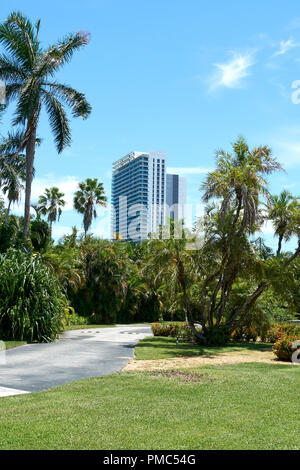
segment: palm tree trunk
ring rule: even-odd
[[[283,235],[280,235],[279,238],[278,243],[278,247],[276,255],[278,257],[281,252],[282,243],[283,237]]]
[[[6,218],[6,222],[8,222],[9,215],[11,203],[12,202],[10,199],[8,205],[7,209]]]
[[[24,238],[27,239],[29,238],[30,208],[31,206],[31,188],[33,176],[33,169],[35,153],[36,137],[36,125],[34,125],[32,130],[29,136],[26,147],[26,175],[25,198],[24,223]]]

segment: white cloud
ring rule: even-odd
[[[168,167],[167,169],[167,173],[171,174],[186,175],[194,175],[205,174],[213,170],[208,168],[194,167]]]
[[[287,29],[290,30],[296,30],[300,28],[300,17],[296,17],[288,24]]]
[[[72,233],[72,227],[68,226],[65,226],[57,224],[53,224],[52,231],[52,235],[55,240],[57,240],[64,236],[64,235],[68,235]]]
[[[215,73],[212,78],[212,82],[210,88],[212,90],[221,87],[233,88],[237,88],[241,86],[242,79],[248,76],[250,67],[254,65],[253,55],[249,53],[244,54],[240,54],[234,53],[232,60],[228,62],[221,64],[214,64],[217,69]]]
[[[111,236],[111,218],[110,205],[107,206],[109,207],[105,208],[100,207],[97,211],[98,216],[91,229],[91,232],[96,236],[103,238],[110,238]]]
[[[294,48],[299,46],[299,44],[295,43],[293,39],[290,39],[286,41],[280,41],[280,46],[278,50],[274,53],[274,56],[283,55],[287,53],[290,50]]]
[[[278,159],[284,167],[293,167],[300,166],[300,141],[295,141],[289,140],[291,141],[278,141],[273,144],[273,148],[274,152]]]
[[[50,174],[43,177],[34,178],[32,185],[31,199],[31,203],[33,204],[37,203],[39,196],[43,194],[46,188],[49,188],[55,186],[59,188],[60,192],[64,193],[64,199],[66,203],[62,210],[65,211],[69,211],[73,210],[73,198],[79,182],[74,176],[56,177],[52,174]],[[24,213],[24,203],[25,195],[23,189],[21,197],[21,203],[12,205],[12,212],[21,217]],[[35,215],[34,209],[31,208],[31,213]],[[7,204],[7,199],[4,195],[4,199]]]

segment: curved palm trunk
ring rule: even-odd
[[[27,239],[29,238],[30,208],[31,206],[31,189],[33,176],[34,160],[35,155],[36,135],[36,123],[32,129],[29,136],[28,140],[26,144],[26,175],[25,198],[24,223],[24,238]]]
[[[278,243],[278,247],[276,255],[278,257],[281,252],[282,245],[283,235],[280,235],[279,238]]]

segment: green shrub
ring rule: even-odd
[[[3,253],[7,251],[7,250],[15,245],[17,237],[18,229],[17,225],[15,222],[14,218],[11,218],[7,221],[3,221],[0,225],[0,252]]]
[[[65,308],[65,312],[63,320],[63,324],[64,326],[81,325],[89,324],[90,321],[89,318],[81,316],[76,313],[72,307]]]
[[[272,322],[270,325],[270,327],[262,337],[262,341],[270,343],[274,343],[280,339],[283,335],[294,336],[299,336],[300,338],[300,326],[290,323],[281,323],[283,324]]]
[[[300,340],[300,334],[296,335],[292,335],[282,334],[284,335],[280,336],[273,346],[273,351],[274,353],[278,358],[279,359],[283,361],[291,361],[293,352],[294,350],[292,347],[293,342],[297,340]]]
[[[244,326],[245,327],[240,327],[235,330],[234,331],[231,336],[234,341],[238,342],[243,341],[248,341],[246,342],[253,341],[257,341],[259,334],[257,330],[251,326],[250,327]]]
[[[170,322],[172,323],[152,323],[151,325],[152,331],[154,336],[174,337],[178,337],[182,335],[183,329],[186,325],[184,322],[180,323]]]
[[[156,336],[174,337],[179,338],[186,342],[195,342],[196,340],[191,330],[185,322],[168,322],[164,323],[153,323],[151,324],[153,335]]]
[[[213,327],[208,329],[205,335],[206,343],[209,346],[223,346],[227,344],[229,342],[230,338],[230,329],[225,326],[224,326],[217,327]]]
[[[66,304],[66,300],[54,278],[42,264],[37,256],[31,256],[20,251],[12,249],[10,249],[4,254],[0,255],[0,337],[3,339],[49,342],[56,338],[62,327],[62,320]]]

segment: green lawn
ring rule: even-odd
[[[25,341],[4,341],[5,347],[5,349],[9,349],[20,346],[27,344],[27,342]],[[0,344],[0,348],[1,350],[1,346]]]
[[[138,343],[135,348],[136,359],[140,360],[155,359],[165,359],[173,357],[186,356],[196,356],[206,354],[215,354],[227,352],[251,350],[272,350],[272,345],[265,343],[232,343],[224,347],[201,347],[198,345],[183,343],[182,341],[176,344],[176,338],[164,337],[147,337]]]
[[[155,376],[150,373],[120,373],[105,377],[80,381],[45,392],[0,399],[0,449],[195,449],[300,449],[300,435],[298,431],[300,426],[299,402],[300,368],[292,365],[253,364],[203,367],[193,371],[186,370],[186,376],[174,377]]]

